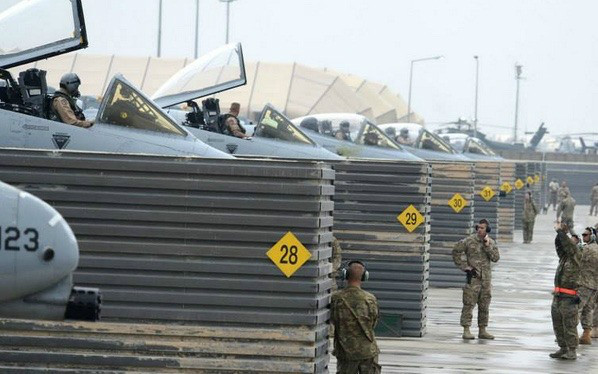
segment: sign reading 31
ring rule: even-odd
[[[289,231],[266,253],[267,255],[288,279],[311,257],[311,254],[296,237],[293,233]]]

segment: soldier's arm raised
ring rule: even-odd
[[[487,244],[483,244],[482,247],[489,259],[493,262],[498,262],[500,258],[500,256],[498,248],[496,245],[495,241],[491,239],[488,239],[488,243]]]

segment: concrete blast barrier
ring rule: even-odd
[[[110,330],[127,329],[132,325],[153,335],[149,322],[173,333],[172,324],[187,324],[192,332],[177,339],[190,345],[197,332],[204,331],[203,345],[187,355],[197,362],[206,359],[206,371],[323,372],[327,370],[329,299],[332,284],[330,259],[331,255],[334,170],[321,162],[302,162],[251,160],[228,160],[67,152],[28,151],[0,149],[0,180],[17,186],[49,202],[67,219],[79,241],[82,258],[73,278],[78,285],[100,287],[104,295],[103,318]],[[292,231],[311,254],[311,258],[288,279],[265,254],[287,231]],[[104,366],[119,369],[119,361],[85,359],[85,350],[74,349],[68,353],[83,368]],[[23,352],[0,357],[0,362],[44,366],[44,358]],[[130,358],[144,355],[147,349],[140,345],[139,352],[118,352]],[[48,351],[66,353],[58,346],[49,346]],[[84,338],[80,346],[92,347]]]
[[[430,203],[430,167],[425,163],[387,161],[345,161],[332,164],[335,170],[334,221],[334,232],[341,245],[343,264],[355,258],[365,262],[371,278],[362,286],[378,298],[381,312],[378,335],[395,336],[423,336],[426,328],[426,316],[430,227],[429,221]],[[423,215],[423,223],[411,233],[396,219],[411,204]]]
[[[464,273],[455,266],[452,257],[452,249],[457,241],[472,233],[473,229],[474,207],[474,191],[475,183],[474,164],[463,162],[446,162],[432,161],[432,192],[431,215],[430,264],[430,286],[445,287],[462,287],[465,277]],[[468,203],[457,213],[449,204],[449,200],[457,193]]]

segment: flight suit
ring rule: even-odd
[[[380,373],[380,367],[377,363],[379,351],[374,334],[374,329],[378,321],[379,311],[376,297],[358,287],[350,286],[334,293],[331,298],[331,320],[335,327],[333,355],[337,356],[337,373],[349,374],[356,373]]]
[[[593,215],[598,215],[598,185],[595,185],[592,189],[590,198],[591,202],[590,215],[595,214]]]
[[[467,284],[463,288],[463,307],[460,322],[463,327],[471,326],[473,308],[478,304],[478,327],[485,327],[488,325],[489,315],[489,307],[491,299],[491,262],[496,262],[500,259],[499,251],[495,244],[494,240],[490,238],[488,245],[484,245],[483,241],[479,238],[477,234],[473,234],[458,242],[454,247],[452,253],[453,260],[457,267],[464,271],[469,267],[475,268],[478,277],[471,278]]]
[[[557,211],[557,221],[560,216],[560,221],[567,224],[570,229],[574,227],[573,215],[574,217],[574,210],[576,202],[570,195],[566,195],[559,204]]]
[[[56,91],[52,100],[51,109],[53,112],[53,116],[55,119],[67,124],[85,128],[91,127],[94,123],[86,120],[80,108],[77,107],[75,99],[70,96],[62,87],[57,91]]]
[[[564,231],[558,229],[555,241],[555,246],[559,260],[559,264],[557,268],[554,283],[555,287],[553,299],[551,307],[551,313],[553,328],[561,354],[557,352],[550,357],[559,358],[569,349],[575,350],[578,344],[577,323],[578,325],[578,298],[576,294],[578,286],[579,276],[581,264],[581,253],[577,246],[570,239]]]
[[[581,250],[581,257],[580,272],[578,282],[578,292],[580,299],[579,307],[581,318],[581,322],[583,329],[591,329],[593,326],[593,316],[594,306],[598,292],[598,244],[594,242],[585,245]]]
[[[230,134],[236,137],[242,138],[246,138],[245,132],[243,128],[241,126],[239,121],[237,117],[231,114],[228,114],[226,120],[225,118],[225,123]]]
[[[539,213],[532,198],[528,199],[530,200],[525,201],[524,206],[523,217],[522,222],[523,220],[523,243],[531,243],[533,237],[533,233],[536,215]]]

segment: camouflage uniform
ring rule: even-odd
[[[593,215],[598,215],[598,185],[595,185],[592,189],[590,198],[591,202],[590,215],[595,214]]]
[[[549,183],[550,197],[550,202],[548,206],[552,205],[553,206],[553,210],[557,210],[556,209],[558,203],[557,196],[559,188],[559,186],[557,182],[553,181]]]
[[[551,308],[551,313],[554,332],[559,346],[563,349],[575,349],[578,344],[577,326],[578,322],[578,305],[577,296],[555,291]],[[559,261],[554,282],[555,288],[563,288],[569,290],[577,290],[581,261],[581,253],[577,247],[563,231],[558,230],[555,240],[555,245]]]
[[[535,218],[538,213],[538,211],[532,198],[525,201],[524,205],[523,218],[523,237],[524,243],[531,243],[533,236],[533,232],[534,228]]]
[[[471,326],[473,308],[478,304],[478,327],[485,327],[488,325],[489,313],[489,307],[491,299],[491,262],[496,262],[500,259],[499,251],[495,244],[494,240],[490,238],[487,247],[483,242],[476,234],[473,234],[455,244],[452,254],[454,262],[461,270],[465,271],[468,267],[472,267],[476,269],[478,275],[463,287],[463,307],[460,322],[463,327]]]
[[[568,187],[566,186],[560,186],[558,190],[558,201],[559,205],[560,203],[566,196],[570,195],[570,191]]]
[[[560,222],[565,223],[569,226],[567,227],[573,228],[574,226],[573,216],[576,202],[570,195],[566,195],[559,204],[557,211],[557,221],[560,216]]]
[[[580,298],[579,308],[581,317],[581,324],[584,329],[591,329],[593,326],[593,315],[594,307],[598,293],[598,244],[593,242],[584,246],[581,252],[581,265],[578,283],[578,294]]]
[[[236,137],[242,138],[246,138],[245,132],[243,128],[242,128],[238,119],[235,115],[229,113],[225,121],[226,127],[230,134]]]
[[[350,286],[333,294],[331,300],[331,319],[335,327],[333,355],[337,356],[337,373],[379,373],[378,356],[379,352],[374,333],[374,329],[378,321],[379,312],[376,297],[358,287]]]

